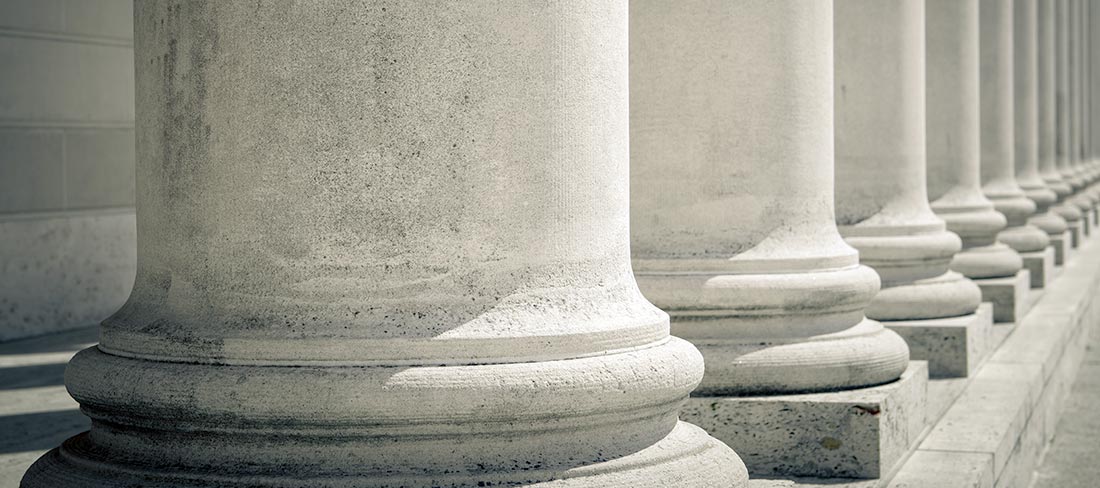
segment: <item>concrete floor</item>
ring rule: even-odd
[[[63,385],[64,368],[70,357],[78,351],[96,342],[98,331],[95,327],[32,339],[0,344],[0,488],[12,488],[17,487],[24,471],[43,453],[67,438],[88,428],[91,422],[79,412],[77,403],[68,396]]]
[[[68,437],[88,428],[89,421],[80,414],[76,403],[66,394],[63,384],[64,367],[70,357],[82,348],[92,345],[96,340],[97,329],[89,328],[28,340],[0,344],[0,488],[15,488],[25,470],[36,458]],[[1100,333],[1092,333],[1085,359],[1058,427],[1055,439],[1034,479],[1033,488],[1100,488]],[[792,486],[792,482],[765,480],[752,483],[754,488]],[[876,485],[873,481],[846,480],[851,486]]]
[[[1083,363],[1073,386],[1073,390],[1059,421],[1055,437],[1033,479],[1033,488],[1100,488],[1100,331],[1092,330]]]

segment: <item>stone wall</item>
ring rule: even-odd
[[[0,274],[0,342],[94,324],[112,313],[126,300],[135,274],[133,44],[131,4],[130,0],[6,0],[0,3],[0,92]]]

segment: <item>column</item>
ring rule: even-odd
[[[900,0],[838,0],[835,9],[836,41],[836,157],[837,173],[836,216],[842,234],[860,253],[861,262],[874,268],[882,278],[883,288],[868,307],[867,316],[879,320],[907,320],[952,317],[974,313],[982,298],[974,282],[947,268],[962,245],[958,236],[946,230],[944,221],[932,212],[927,196],[926,181],[924,1]]]
[[[947,229],[957,234],[962,240],[962,251],[955,255],[950,268],[970,278],[996,278],[1014,276],[1023,266],[1022,259],[1016,251],[997,241],[995,236],[1006,227],[1006,218],[994,209],[992,202],[982,194],[980,180],[980,134],[979,35],[978,0],[929,0],[926,4],[926,75],[927,105],[926,110],[927,190],[933,211],[946,222]]]
[[[1069,13],[1070,17],[1069,34],[1069,68],[1070,134],[1070,170],[1077,183],[1077,191],[1072,201],[1085,215],[1083,230],[1086,236],[1090,234],[1092,210],[1095,205],[1090,193],[1086,191],[1089,183],[1083,156],[1084,137],[1085,133],[1084,120],[1086,99],[1084,93],[1085,85],[1083,81],[1084,71],[1084,2],[1080,0],[1070,0]]]
[[[1038,155],[1040,170],[1044,181],[1057,195],[1057,204],[1051,208],[1051,212],[1060,216],[1066,221],[1070,247],[1075,246],[1080,232],[1082,214],[1076,206],[1068,203],[1067,199],[1072,193],[1072,188],[1059,171],[1058,163],[1059,153],[1058,127],[1059,127],[1057,59],[1058,55],[1057,42],[1058,37],[1056,5],[1060,0],[1038,0],[1037,49],[1038,75]],[[1060,243],[1062,250],[1067,246],[1065,242],[1058,242],[1058,237],[1051,237],[1057,251]]]
[[[1013,0],[980,0],[980,26],[981,134],[981,169],[984,194],[993,201],[995,208],[1006,216],[1008,227],[999,234],[998,239],[1021,253],[1043,252],[1051,244],[1048,234],[1027,223],[1036,210],[1036,204],[1027,197],[1016,180],[1014,154],[1014,119],[1013,14]]]
[[[857,464],[877,464],[846,444],[834,453],[785,434],[791,428],[808,437],[832,424],[824,402],[807,399],[804,405],[818,413],[802,416],[767,399],[769,395],[858,389],[897,380],[907,367],[908,353],[904,340],[863,314],[880,285],[875,272],[859,264],[857,252],[838,235],[833,216],[833,47],[832,2],[721,0],[666,1],[636,0],[631,3],[631,238],[635,275],[644,295],[671,315],[674,334],[694,342],[706,359],[706,375],[683,412],[685,420],[695,421],[743,455],[750,472],[833,476]]]
[[[1013,136],[1016,179],[1026,196],[1036,204],[1036,213],[1027,222],[1047,233],[1052,241],[1061,239],[1067,230],[1067,224],[1063,217],[1049,210],[1058,200],[1057,194],[1047,186],[1041,175],[1039,167],[1039,107],[1037,23],[1038,5],[1037,0],[1013,0],[1013,51],[1014,129]]]
[[[729,448],[677,418],[679,406],[703,376],[702,356],[687,342],[669,337],[667,316],[642,298],[631,275],[628,236],[628,14],[626,2],[466,2],[438,4],[330,0],[306,3],[146,2],[136,3],[138,279],[126,307],[103,323],[100,345],[77,354],[68,368],[67,387],[93,421],[92,428],[42,457],[23,480],[23,486],[487,486],[549,484],[556,486],[742,486],[745,468]]]
[[[1056,7],[1057,20],[1056,33],[1058,37],[1057,53],[1058,125],[1058,153],[1059,171],[1075,192],[1082,187],[1082,181],[1076,177],[1072,156],[1072,149],[1075,141],[1072,135],[1073,125],[1072,107],[1074,102],[1072,94],[1071,69],[1071,14],[1070,10],[1073,0],[1058,0]]]
[[[1097,93],[1096,87],[1100,82],[1100,60],[1095,58],[1100,55],[1100,31],[1095,28],[1100,19],[1100,7],[1090,5],[1088,15],[1090,27],[1088,31],[1089,41],[1089,80],[1088,85],[1090,92],[1088,112],[1090,121],[1087,142],[1089,162],[1092,171],[1093,193],[1100,196],[1100,187],[1095,182],[1100,179],[1100,120],[1098,116],[1100,112],[1100,93]]]

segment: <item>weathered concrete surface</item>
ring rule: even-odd
[[[75,213],[16,217],[0,215],[0,297],[0,342],[96,324],[116,311],[125,301],[133,284],[136,269],[135,240],[135,217],[132,209],[108,209]]]

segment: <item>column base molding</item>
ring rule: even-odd
[[[702,429],[679,421],[673,430],[656,444],[633,454],[560,471],[535,465],[506,474],[477,473],[460,471],[442,474],[401,475],[380,473],[374,476],[344,473],[316,477],[299,471],[292,475],[254,475],[234,477],[232,473],[212,470],[206,473],[171,473],[160,469],[146,472],[120,466],[101,456],[85,433],[70,439],[38,460],[24,478],[21,487],[95,486],[99,488],[129,488],[135,486],[150,488],[177,488],[250,487],[294,488],[304,486],[334,488],[359,488],[521,486],[554,488],[639,487],[663,488],[671,486],[692,486],[720,488],[741,487],[748,480],[744,468],[736,454],[720,442],[708,436]]]
[[[687,341],[672,338],[642,349],[600,356],[551,361],[445,366],[276,366],[220,365],[155,361],[110,355],[94,347],[78,353],[69,364],[67,388],[93,422],[91,431],[74,437],[39,460],[23,479],[23,488],[69,486],[144,487],[449,487],[552,484],[556,487],[639,486],[740,486],[746,473],[736,454],[698,429],[676,421],[680,404],[702,375],[701,356]]]

